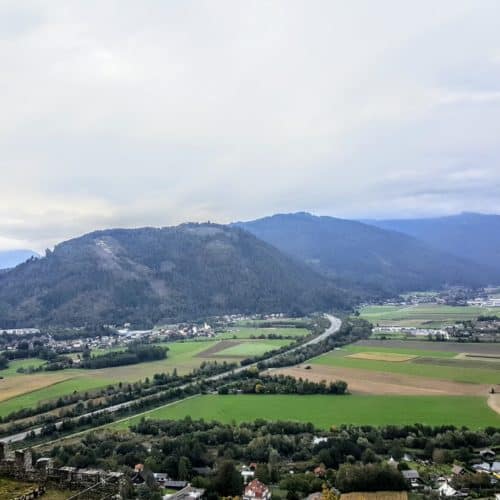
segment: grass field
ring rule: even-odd
[[[286,395],[244,395],[228,396],[206,395],[197,397],[148,413],[147,418],[156,419],[180,419],[188,416],[229,423],[251,421],[260,418],[270,420],[291,420],[305,422],[311,422],[320,428],[326,429],[343,424],[368,425],[378,426],[391,424],[398,425],[421,423],[432,425],[451,424],[473,428],[500,425],[500,417],[488,407],[485,398],[469,396],[337,396],[315,395],[306,396]],[[134,417],[115,425],[119,428],[126,428],[133,423],[139,421],[140,417]]]
[[[3,370],[0,370],[0,376],[5,377],[9,376],[18,375],[17,371],[20,367],[26,369],[30,367],[36,368],[45,363],[47,361],[37,358],[31,358],[27,359],[14,360],[9,361],[9,367]]]
[[[245,341],[233,346],[227,348],[217,353],[217,357],[222,357],[226,356],[235,357],[242,357],[259,356],[271,351],[290,344],[292,341],[289,339],[267,339],[263,340],[253,340]]]
[[[161,344],[169,348],[167,359],[145,363],[93,370],[74,369],[55,372],[44,372],[32,374],[19,374],[15,372],[19,366],[26,366],[40,364],[41,360],[32,359],[12,362],[8,369],[0,372],[4,379],[0,381],[0,417],[23,408],[36,406],[40,402],[51,400],[75,392],[89,391],[119,382],[134,382],[152,376],[156,373],[171,372],[176,368],[179,374],[185,374],[200,366],[203,361],[232,362],[237,362],[245,357],[258,355],[290,343],[292,340],[266,340],[249,340],[228,349],[229,353],[221,351],[212,356],[203,358],[199,355],[220,342],[216,340],[178,342]]]
[[[70,394],[74,392],[82,392],[87,391],[108,385],[110,381],[106,379],[80,376],[61,381],[40,389],[25,393],[4,401],[0,402],[0,416],[4,416],[14,411],[29,407],[35,407],[39,402],[56,399],[60,396]]]
[[[236,326],[240,326],[259,327],[264,324],[270,324],[268,323],[278,324],[282,324],[286,325],[302,323],[308,319],[306,318],[276,318],[271,320],[269,319],[259,320],[261,319],[247,320],[240,320],[235,322]]]
[[[356,345],[350,345],[342,350],[353,352],[359,353],[364,352],[390,353],[395,354],[399,354],[413,356],[421,356],[443,358],[454,358],[457,353],[452,351],[430,350],[425,350],[414,347],[391,347],[377,344],[370,347],[360,346]],[[405,345],[410,343],[405,343]]]
[[[374,324],[392,326],[420,326],[439,327],[445,324],[452,324],[457,321],[474,319],[481,315],[496,313],[494,309],[483,308],[474,306],[451,306],[432,304],[419,304],[414,306],[368,306],[361,309],[360,312],[361,316]]]
[[[415,359],[416,355],[401,354],[397,353],[383,352],[356,352],[347,356],[348,357],[354,359],[359,359],[379,361],[392,362],[402,362],[411,360]]]
[[[264,335],[276,335],[286,337],[296,337],[298,338],[306,336],[310,333],[307,329],[301,328],[265,328],[243,327],[239,327],[237,328],[232,328],[224,332],[218,333],[217,338],[224,339],[233,339],[231,338],[244,339],[255,338]]]
[[[331,352],[314,359],[311,363],[336,367],[355,368],[370,371],[397,373],[416,376],[470,383],[493,384],[500,382],[500,371],[496,365],[491,362],[491,368],[479,368],[472,363],[467,368],[462,359],[452,360],[456,353],[423,350],[374,347],[365,347],[349,346],[341,350]],[[418,356],[406,362],[387,362],[371,359],[356,359],[350,356],[355,353],[374,353],[385,352],[406,355]],[[435,362],[441,359],[448,359],[450,363],[443,363]]]

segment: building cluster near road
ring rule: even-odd
[[[446,340],[450,340],[450,333],[445,329],[441,329],[419,328],[415,327],[393,326],[381,326],[379,327],[374,327],[372,332],[376,335],[385,335],[383,334],[391,335],[400,333],[409,336],[417,338],[438,338]]]
[[[50,329],[27,328],[9,329],[0,330],[0,350],[8,351],[17,351],[21,345],[23,350],[33,350],[39,344],[59,354],[81,353],[84,349],[97,350],[103,350],[124,347],[134,342],[149,343],[155,343],[179,340],[189,340],[201,338],[209,339],[216,337],[218,333],[225,331],[230,326],[241,322],[268,321],[280,321],[286,316],[282,313],[264,315],[228,315],[212,318],[208,321],[200,323],[182,323],[155,327],[151,329],[134,329],[131,324],[127,323],[121,326],[107,325],[100,331],[94,332],[81,328],[66,329],[54,331]]]

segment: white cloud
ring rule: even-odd
[[[69,236],[104,226],[162,225],[190,220],[231,220],[302,209],[345,216],[417,215],[467,210],[499,211],[499,156],[500,36],[496,24],[500,10],[496,1],[395,2],[270,1],[168,2],[153,1],[3,2],[0,6],[0,110],[0,170],[4,186],[0,209],[0,238],[25,242],[39,250]]]

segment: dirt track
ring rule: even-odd
[[[488,404],[490,408],[499,414],[500,414],[500,394],[496,393],[498,394],[491,394],[488,399]]]
[[[283,374],[318,382],[322,380],[331,381],[340,379],[346,381],[350,392],[356,394],[393,395],[466,395],[470,396],[481,395],[487,395],[492,385],[478,384],[470,384],[405,375],[361,370],[350,368],[345,368],[316,365],[306,365],[312,367],[307,371],[302,364],[296,367],[273,370],[272,374]],[[500,411],[500,400],[498,400],[499,409]]]

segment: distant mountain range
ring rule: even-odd
[[[72,325],[131,322],[143,326],[223,314],[282,312],[296,314],[335,309],[347,310],[362,299],[387,297],[404,291],[434,289],[447,285],[480,286],[500,283],[500,217],[471,214],[433,219],[360,222],[330,217],[320,217],[305,213],[278,215],[226,226],[214,224],[188,224],[164,228],[114,229],[94,232],[59,244],[43,258],[30,259],[32,252],[17,254],[18,260],[4,261],[8,267],[27,261],[0,273],[0,327],[31,326],[47,324]]]
[[[419,219],[371,220],[366,222],[381,228],[397,231],[417,238],[433,247],[457,256],[477,262],[496,270],[500,272],[500,216],[471,213],[463,213],[458,215],[443,217]]]
[[[20,264],[33,257],[37,258],[41,256],[35,252],[30,250],[21,249],[17,250],[8,250],[0,251],[0,269],[5,269],[12,268]]]
[[[389,293],[436,288],[446,285],[456,285],[479,286],[489,283],[493,279],[499,279],[500,275],[481,263],[456,255],[408,235],[360,222],[330,217],[320,217],[305,213],[281,214],[248,222],[240,222],[235,224],[286,253],[304,261],[317,270],[347,283],[352,283],[376,292]],[[468,233],[464,231],[463,239],[468,238]]]
[[[349,292],[341,289],[303,263],[285,255],[275,248],[241,229],[213,224],[185,224],[177,227],[165,228],[119,229],[94,232],[58,245],[43,258],[25,263],[0,275],[0,327],[47,324],[76,325],[98,322],[119,324],[125,322],[144,325],[224,314],[280,311],[301,314],[313,311],[350,307],[354,300]]]

